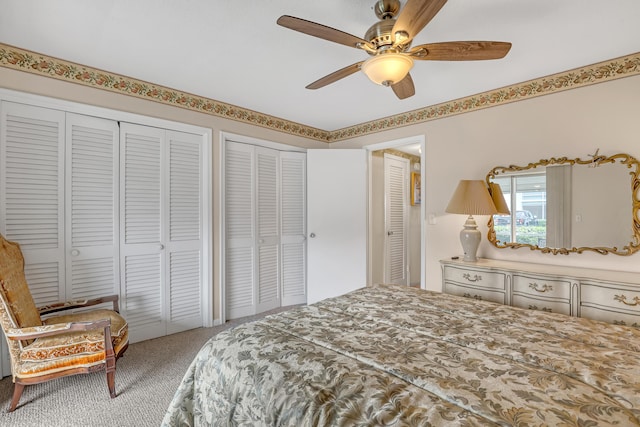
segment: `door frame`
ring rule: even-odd
[[[420,266],[421,270],[420,279],[420,287],[426,290],[426,259],[425,255],[426,251],[426,214],[425,179],[425,163],[426,141],[425,135],[418,135],[369,145],[362,147],[367,150],[368,188],[367,202],[368,206],[368,212],[367,216],[368,225],[367,264],[367,284],[372,285],[373,270],[372,272],[373,249],[371,244],[373,237],[373,222],[372,215],[373,209],[372,205],[373,195],[372,191],[373,175],[373,152],[384,149],[395,148],[408,145],[419,144],[421,148],[420,161],[420,172],[422,177],[420,215],[421,222],[420,233]]]

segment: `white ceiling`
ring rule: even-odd
[[[413,45],[435,42],[463,40],[509,41],[514,45],[505,59],[490,61],[462,62],[418,61],[411,72],[416,88],[416,96],[399,101],[390,89],[373,84],[360,72],[316,91],[304,89],[306,85],[327,74],[368,57],[365,52],[289,30],[276,25],[277,17],[286,14],[317,22],[361,37],[377,19],[372,9],[375,0],[73,0],[0,0],[0,42],[77,63],[184,91],[329,131],[392,115],[634,53],[640,52],[640,0],[450,0],[414,40]]]

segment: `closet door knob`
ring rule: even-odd
[[[76,249],[74,249],[71,251],[71,255],[74,256],[78,256],[80,253],[80,251]]]
[[[159,244],[159,248],[160,250],[164,250],[165,246],[163,244]]]
[[[310,238],[315,238],[316,236],[316,234],[314,233],[310,233],[310,237],[309,235]]]

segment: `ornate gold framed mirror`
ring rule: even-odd
[[[498,248],[527,248],[553,254],[581,253],[591,251],[602,254],[631,255],[640,249],[640,164],[636,158],[624,153],[604,157],[597,152],[587,160],[566,157],[545,159],[522,166],[515,165],[494,167],[486,176],[488,186],[499,184],[510,210],[510,215],[493,215],[489,222],[488,240]]]

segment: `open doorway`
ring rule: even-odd
[[[424,196],[424,189],[422,184],[424,143],[424,137],[414,137],[367,147],[369,151],[369,243],[368,247],[369,263],[369,283],[391,283],[424,288],[425,275],[423,218],[425,217]]]

